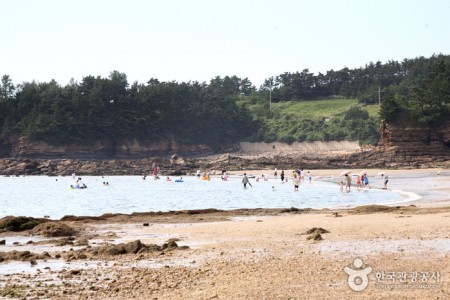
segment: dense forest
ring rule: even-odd
[[[70,143],[89,144],[101,139],[136,139],[142,142],[149,142],[170,138],[187,143],[203,143],[218,149],[222,145],[244,140],[255,141],[278,141],[285,142],[321,140],[358,140],[364,143],[377,143],[380,120],[399,126],[425,127],[432,130],[441,126],[450,117],[450,55],[435,55],[429,58],[420,57],[399,62],[395,61],[371,63],[357,69],[330,70],[324,74],[315,75],[306,69],[300,72],[282,74],[266,79],[263,85],[256,88],[249,79],[235,76],[215,77],[208,82],[161,82],[153,77],[145,84],[135,82],[130,85],[126,74],[115,71],[111,72],[108,78],[86,76],[79,82],[72,81],[63,86],[54,80],[47,82],[26,82],[15,84],[8,74],[2,76],[0,90],[0,137],[21,136],[54,144],[65,144]],[[359,105],[350,107],[342,114],[331,120],[316,118],[298,120],[273,108],[284,103],[291,103],[322,100],[337,101],[342,97],[358,99]],[[379,116],[370,116],[363,106],[381,101]]]

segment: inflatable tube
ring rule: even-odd
[[[88,187],[86,186],[81,186],[83,187],[75,186],[72,185],[68,188],[73,189],[85,189]]]

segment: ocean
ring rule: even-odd
[[[202,180],[192,176],[183,176],[183,182],[174,182],[180,177],[171,177],[172,181],[166,181],[164,176],[158,180],[148,177],[144,180],[141,176],[80,176],[87,187],[86,189],[71,189],[69,185],[75,185],[76,180],[70,176],[61,177],[34,176],[0,177],[0,218],[8,215],[36,217],[48,217],[52,219],[59,219],[65,215],[88,216],[99,216],[106,213],[122,213],[168,211],[212,208],[226,210],[245,208],[312,208],[316,209],[327,208],[331,209],[348,208],[371,204],[388,204],[417,199],[417,195],[400,191],[384,190],[378,188],[366,189],[359,191],[353,185],[350,193],[341,192],[336,181],[341,178],[335,177],[313,179],[311,183],[306,179],[300,186],[299,191],[295,191],[292,182],[282,183],[280,179],[272,178],[266,181],[250,179],[251,187],[243,188],[241,176],[233,175],[223,182],[219,176],[213,176],[210,181]],[[109,182],[106,187],[102,182]],[[377,185],[382,186],[380,179]]]

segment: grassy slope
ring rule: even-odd
[[[368,111],[369,115],[372,117],[378,118],[379,109],[378,105],[360,105],[356,99],[327,99],[323,100],[293,102],[293,101],[274,103],[272,105],[272,109],[283,115],[289,116],[289,119],[295,119],[299,120],[304,119],[315,119],[332,118],[336,116],[340,116],[351,107],[357,106]]]
[[[256,136],[256,140],[272,141],[275,140],[289,143],[293,141],[340,140],[358,140],[363,144],[376,144],[378,139],[377,134],[378,126],[376,123],[379,118],[379,106],[359,104],[357,99],[338,98],[334,98],[313,100],[307,101],[291,101],[272,103],[272,114],[269,114],[269,103],[264,99],[241,98],[237,105],[244,105],[253,113],[253,117],[260,119],[264,124]],[[355,106],[367,111],[370,117],[369,122],[343,122],[346,111]],[[324,119],[330,119],[330,125],[325,127],[321,126]],[[359,127],[356,131],[355,126]]]

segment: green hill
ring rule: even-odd
[[[364,144],[377,144],[379,137],[379,104],[366,105],[359,103],[357,99],[353,99],[337,97],[329,97],[331,98],[303,101],[287,101],[272,103],[270,109],[268,99],[259,99],[255,101],[255,98],[240,99],[239,104],[245,106],[253,115],[254,119],[260,121],[261,126],[256,135],[252,137],[252,141],[261,141],[270,142],[277,141],[289,143],[296,141],[306,141],[357,140]]]
[[[292,101],[276,103],[272,103],[272,110],[276,111],[283,115],[300,120],[306,119],[317,120],[321,120],[325,118],[331,119],[337,117],[341,117],[352,107],[358,107],[368,112],[370,117],[378,118],[379,106],[377,105],[365,105],[359,104],[357,99],[351,99],[339,98],[337,99],[324,99],[312,101],[294,102]]]

